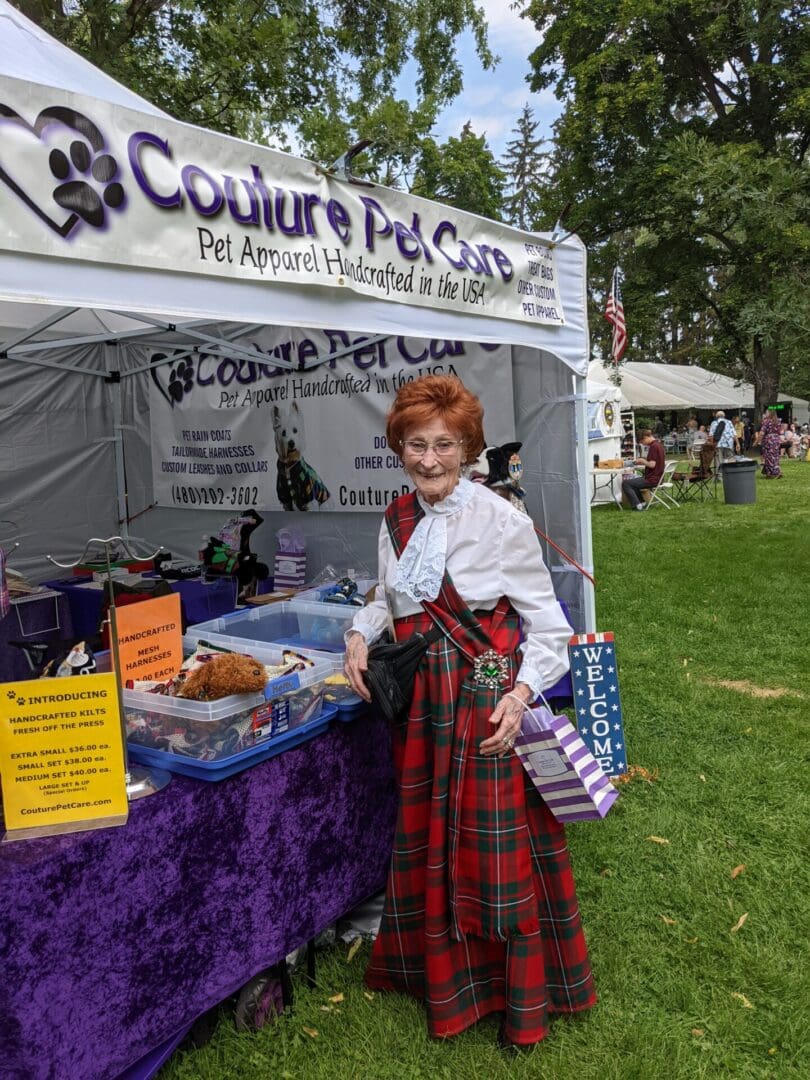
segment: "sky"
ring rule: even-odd
[[[491,50],[502,58],[494,71],[485,73],[476,55],[472,35],[466,34],[460,44],[459,52],[463,62],[465,77],[465,87],[462,93],[440,117],[434,132],[440,140],[459,135],[465,122],[470,119],[474,133],[484,134],[496,158],[500,158],[512,133],[523,106],[528,103],[540,125],[536,133],[545,138],[551,138],[551,126],[561,112],[561,106],[550,89],[532,94],[526,80],[529,70],[528,57],[541,39],[533,24],[511,10],[509,0],[478,0],[488,19]]]

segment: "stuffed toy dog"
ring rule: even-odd
[[[210,536],[201,556],[209,575],[235,576],[240,584],[239,600],[255,594],[258,582],[266,580],[269,575],[269,568],[265,563],[259,562],[250,547],[250,536],[264,520],[255,509],[249,509],[240,516],[230,518],[220,530],[217,536]]]
[[[201,701],[211,701],[235,694],[262,692],[266,684],[267,676],[263,665],[249,656],[231,653],[224,653],[214,657],[192,670],[182,684],[176,696]]]
[[[63,653],[47,663],[42,672],[40,677],[62,677],[76,675],[93,674],[96,670],[96,661],[93,653],[83,640],[75,645],[68,651]]]

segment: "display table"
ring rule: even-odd
[[[0,622],[0,682],[37,677],[31,672],[23,651],[8,644],[13,640],[47,641],[69,638],[74,634],[69,604],[65,596],[48,591],[41,594],[31,594],[12,601],[10,611]]]
[[[190,579],[170,582],[172,590],[180,595],[186,623],[191,624],[219,617],[233,610],[236,605],[238,585],[235,579],[228,577],[205,584],[199,579]],[[64,593],[67,597],[70,608],[74,632],[78,638],[92,636],[98,632],[103,591],[99,588],[87,587],[87,581],[76,577],[49,581],[45,583],[48,587]],[[272,581],[259,582],[259,594],[272,590]]]
[[[611,500],[621,511],[622,507],[622,499],[621,482],[624,474],[635,474],[640,466],[629,465],[613,468],[592,468],[590,472],[592,480],[592,489],[591,504],[596,504],[599,490],[606,490],[610,492]],[[601,478],[602,483],[598,482]]]
[[[165,791],[132,804],[127,826],[91,832],[0,845],[0,953],[3,957],[0,991],[0,1073],[24,1080],[110,1080],[266,968],[297,948],[384,884],[393,840],[396,799],[387,728],[382,720],[367,713],[351,723],[334,722],[326,734],[217,785],[175,776]]]

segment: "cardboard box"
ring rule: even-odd
[[[245,603],[252,606],[263,606],[292,599],[296,594],[291,591],[275,591],[273,592],[249,597],[245,599]]]

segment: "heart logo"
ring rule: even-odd
[[[108,210],[120,210],[125,202],[125,192],[117,177],[119,165],[112,155],[105,152],[105,140],[100,130],[88,117],[70,108],[55,106],[43,109],[32,125],[10,106],[0,103],[0,122],[12,126],[1,144],[4,151],[10,151],[11,160],[31,162],[30,147],[22,147],[26,139],[34,138],[43,149],[49,149],[48,162],[50,177],[29,177],[26,185],[0,161],[0,179],[45,225],[65,239],[83,223],[99,229],[106,224]],[[55,216],[50,201],[67,213],[61,218]],[[59,181],[51,188],[53,180]]]
[[[195,383],[195,365],[191,358],[182,356],[170,367],[167,388],[161,382],[160,373],[167,365],[160,363],[168,359],[169,353],[156,353],[150,359],[151,366],[150,373],[151,377],[158,390],[172,408],[181,403],[193,390]]]

